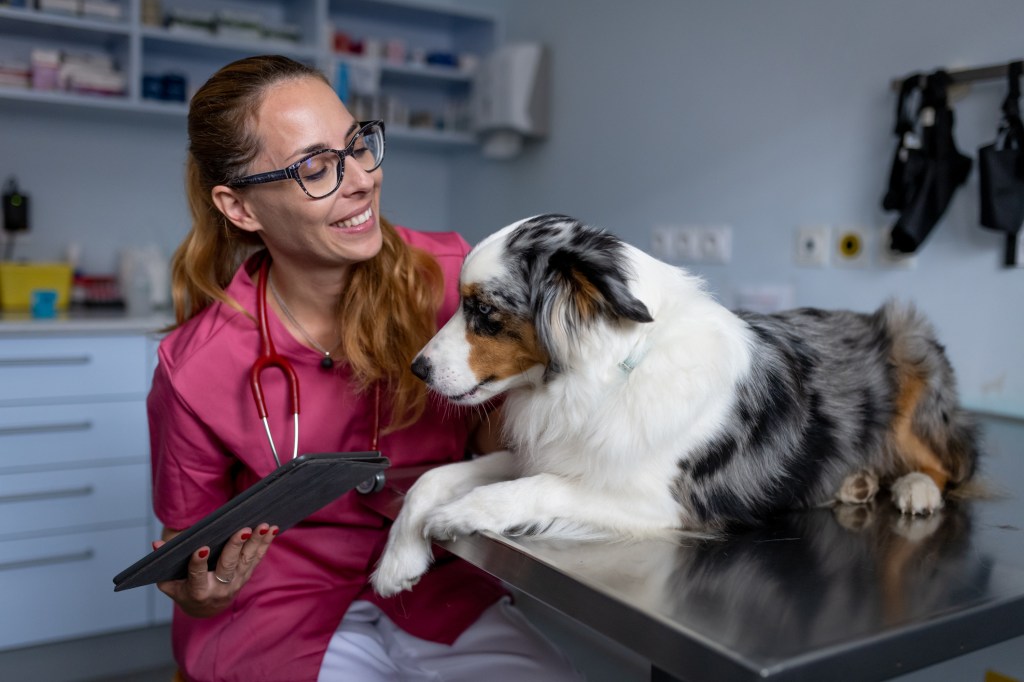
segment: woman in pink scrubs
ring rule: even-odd
[[[250,391],[249,371],[261,351],[255,304],[258,265],[269,258],[268,327],[277,349],[295,367],[302,399],[299,453],[370,450],[379,424],[379,448],[397,468],[462,460],[468,450],[489,451],[495,440],[476,415],[434,402],[407,368],[414,354],[458,306],[457,277],[469,245],[455,233],[421,233],[390,225],[380,215],[383,127],[357,123],[319,72],[286,58],[268,56],[243,59],[221,69],[193,96],[188,121],[187,191],[194,225],[171,262],[177,326],[162,342],[148,405],[151,435],[154,507],[168,540],[271,472],[276,465]],[[158,585],[174,600],[173,649],[183,678],[196,681],[431,680],[576,680],[568,661],[527,624],[495,581],[458,559],[443,557],[412,591],[386,600],[373,594],[367,581],[386,539],[389,521],[361,505],[357,493],[349,493],[280,536],[268,525],[238,529],[212,571],[207,570],[208,547],[195,552],[187,579]],[[262,373],[271,430],[281,457],[290,457],[293,433],[287,389],[279,371]],[[290,167],[298,172],[258,175]]]

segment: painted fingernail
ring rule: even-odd
[[[241,536],[241,541],[245,541],[251,538],[251,533],[243,533]]]
[[[269,528],[261,528],[259,531],[259,535],[263,536],[267,534],[269,530]]]
[[[278,534],[279,530],[278,528],[274,528],[272,532],[272,535],[275,536]]]
[[[158,548],[157,541],[153,541],[151,544],[153,550],[155,550]]]
[[[209,550],[204,548],[204,549],[199,550],[198,555],[199,558],[204,559],[209,555]]]

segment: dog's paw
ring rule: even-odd
[[[836,497],[843,504],[864,504],[872,500],[879,490],[879,484],[877,476],[872,471],[862,470],[848,476],[844,480]]]
[[[901,515],[892,528],[896,534],[913,543],[918,543],[935,534],[943,523],[943,513],[934,513],[928,516],[919,516]]]
[[[869,503],[865,504],[844,504],[836,505],[833,510],[834,517],[841,526],[849,531],[860,532],[874,524],[876,517],[876,512],[872,504]]]
[[[371,583],[375,592],[382,597],[390,597],[402,591],[411,589],[428,569],[433,558],[430,543],[425,540],[416,539],[408,541],[389,543],[371,576]]]
[[[891,489],[892,499],[903,514],[918,515],[928,515],[942,508],[943,504],[942,493],[932,478],[922,472],[912,472],[901,477],[894,482]]]

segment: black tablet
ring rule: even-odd
[[[114,577],[115,592],[165,580],[186,578],[191,555],[204,545],[210,547],[209,570],[214,570],[218,558],[231,535],[243,528],[265,523],[278,526],[282,532],[351,490],[379,476],[390,463],[377,451],[306,454],[289,461],[215,511]]]

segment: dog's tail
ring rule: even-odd
[[[895,372],[898,396],[893,427],[898,455],[902,462],[904,471],[921,471],[932,476],[941,487],[959,488],[975,474],[978,455],[978,428],[972,416],[960,406],[953,369],[929,321],[911,305],[889,301],[876,313],[885,335],[891,341],[890,356]]]

